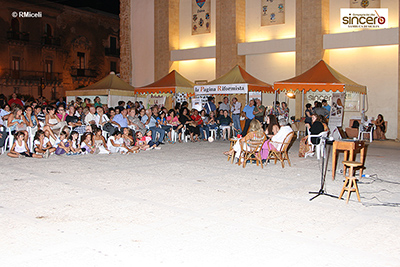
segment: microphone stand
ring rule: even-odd
[[[334,141],[329,141],[327,137],[319,137],[323,139],[324,139],[322,146],[323,146],[323,154],[321,162],[322,162],[321,171],[321,184],[320,188],[318,192],[309,192],[309,194],[317,194],[308,200],[311,201],[321,195],[330,196],[328,197],[338,198],[337,196],[331,195],[326,193],[324,187],[325,189],[326,168],[327,170],[326,166],[328,162],[330,150],[330,148],[327,155],[326,150],[326,143],[331,144],[329,145],[333,144]],[[325,157],[327,157],[326,164],[324,162]]]

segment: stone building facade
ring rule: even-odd
[[[276,81],[286,80],[307,70],[322,59],[339,72],[358,83],[367,86],[366,115],[375,118],[382,113],[388,122],[387,138],[400,138],[400,99],[399,72],[400,68],[399,49],[399,1],[381,0],[380,7],[388,9],[388,29],[345,29],[340,27],[340,8],[349,8],[352,1],[348,0],[284,0],[285,24],[261,26],[262,8],[260,0],[206,0],[211,2],[211,33],[192,35],[191,26],[193,0],[151,0],[147,1],[133,0],[122,0],[120,9],[123,15],[130,18],[121,21],[122,51],[129,51],[131,60],[128,64],[121,64],[121,72],[126,73],[126,79],[134,86],[141,86],[151,83],[174,69],[192,81],[209,81],[219,77],[236,65],[240,65],[256,78],[272,84]],[[303,106],[313,98],[330,97],[322,92],[317,92],[305,97],[305,104],[298,93],[294,101],[281,92],[279,101],[289,101],[290,116],[301,117]],[[353,96],[355,101],[359,100],[357,109],[353,111],[347,110],[342,124],[348,128],[350,118],[360,116],[362,101],[361,96]],[[275,96],[266,94],[262,96],[265,105],[271,105]]]
[[[75,89],[86,86],[104,77],[111,71],[119,72],[120,63],[119,54],[119,16],[91,9],[79,9],[55,3],[39,1],[5,1],[1,0],[0,23],[0,91],[7,96],[15,92],[22,95],[27,95],[35,97],[42,95],[48,99],[54,99],[65,96],[65,91]]]

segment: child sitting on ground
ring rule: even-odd
[[[111,153],[119,153],[124,154],[128,152],[128,150],[125,145],[122,137],[122,133],[119,131],[115,131],[113,135],[108,139],[107,146]]]
[[[129,128],[123,128],[123,132],[122,137],[124,141],[124,143],[127,149],[128,149],[128,153],[135,153],[139,151],[139,148],[135,146],[134,145],[134,139],[132,134],[132,130]]]
[[[151,147],[147,144],[146,139],[140,131],[139,131],[137,132],[136,133],[136,141],[135,146],[139,148],[140,149],[145,151],[145,150],[150,148]]]
[[[84,152],[86,154],[93,154],[96,152],[97,155],[99,152],[99,150],[96,151],[94,144],[93,146],[92,144],[92,133],[88,132],[86,132],[82,135],[81,142],[81,146],[82,152]]]
[[[52,146],[52,145],[50,141],[45,135],[44,131],[42,130],[38,130],[35,135],[34,140],[34,150],[36,154],[40,154],[41,155],[45,158],[48,158],[50,154],[51,153],[55,152],[56,148]]]
[[[25,136],[24,132],[20,131],[18,131],[15,135],[15,139],[16,139],[11,148],[9,153],[7,155],[13,158],[33,157],[36,158],[42,158],[43,156],[38,154],[34,154],[30,152],[27,144],[24,140]]]
[[[94,144],[95,148],[99,150],[99,154],[108,154],[112,153],[108,150],[105,138],[104,137],[102,134],[102,130],[100,128],[96,128],[94,131],[94,134],[92,140],[92,144]]]
[[[69,153],[71,149],[70,150],[69,143],[67,137],[68,136],[66,132],[64,131],[62,131],[59,136],[56,142],[57,147],[55,151],[56,156],[57,155],[61,155],[64,154]]]
[[[67,153],[67,155],[78,155],[82,153],[81,147],[78,140],[79,138],[79,133],[76,131],[72,131],[69,137],[69,142],[70,152]]]
[[[148,144],[151,149],[161,149],[161,147],[158,147],[159,143],[158,141],[154,142],[152,139],[152,131],[150,130],[149,129],[146,133],[145,140],[146,138],[146,143]]]

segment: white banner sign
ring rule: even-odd
[[[341,8],[340,11],[341,28],[388,28],[388,9],[386,8]]]
[[[328,126],[330,129],[334,129],[336,127],[341,127],[344,114],[343,113],[344,111],[345,93],[333,93],[332,96],[332,101],[330,115]]]
[[[194,89],[196,95],[204,95],[225,94],[246,94],[248,91],[248,84],[225,84],[221,85],[203,85],[195,86]]]

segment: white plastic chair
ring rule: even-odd
[[[309,133],[309,129],[307,127],[308,139],[308,144],[312,145],[311,146],[311,150],[314,151],[315,151],[318,160],[325,155],[323,149],[326,141],[325,139],[328,135],[329,132],[327,131],[321,132],[320,134],[316,135],[312,135]],[[319,140],[320,140],[318,144],[314,144],[311,142],[311,138],[319,138]],[[309,157],[312,153],[312,152],[307,152],[305,155],[305,159],[308,155]],[[325,138],[322,138],[323,137]]]
[[[361,124],[359,128],[358,139],[359,140],[363,140],[364,138],[364,134],[369,134],[369,137],[371,143],[373,140],[373,132],[374,128],[373,126],[367,127],[366,127]]]

